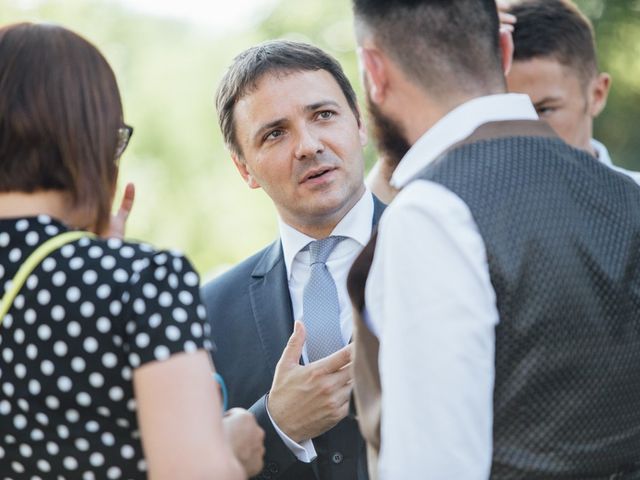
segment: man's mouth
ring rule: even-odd
[[[328,173],[334,171],[337,167],[320,167],[310,171],[305,175],[300,183],[304,183],[310,180],[318,179],[322,177]]]

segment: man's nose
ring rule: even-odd
[[[296,147],[295,154],[296,158],[300,160],[312,158],[323,152],[324,146],[317,134],[311,128],[302,128],[300,131]]]

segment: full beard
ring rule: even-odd
[[[390,117],[384,114],[373,102],[367,93],[367,105],[372,127],[372,131],[378,151],[381,156],[381,161],[385,163],[391,170],[394,170],[411,147],[397,122],[393,121]]]

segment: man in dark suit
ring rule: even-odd
[[[351,356],[352,313],[346,289],[346,277],[352,262],[367,242],[383,207],[363,185],[364,164],[362,150],[366,137],[352,88],[337,62],[317,47],[294,42],[273,41],[249,49],[237,56],[221,83],[216,97],[220,126],[236,167],[250,188],[262,188],[274,202],[279,215],[280,239],[206,285],[202,290],[217,348],[213,361],[229,386],[229,405],[250,408],[266,433],[265,467],[259,478],[367,480],[365,447],[355,420],[348,415],[351,386],[350,362]]]

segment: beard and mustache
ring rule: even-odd
[[[374,103],[371,99],[367,88],[366,100],[372,131],[378,152],[380,153],[380,160],[393,170],[394,170],[411,147],[400,127],[398,123],[382,112]]]

